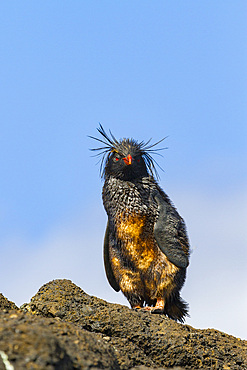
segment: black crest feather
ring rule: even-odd
[[[101,160],[100,171],[102,178],[104,175],[104,171],[105,165],[108,159],[112,152],[117,151],[115,152],[121,151],[124,145],[130,145],[135,148],[136,152],[137,150],[143,158],[145,162],[147,168],[150,174],[158,179],[159,179],[159,175],[155,166],[156,164],[163,172],[163,170],[156,161],[151,155],[151,153],[161,155],[161,154],[156,152],[163,150],[168,148],[153,148],[165,140],[168,137],[165,137],[158,141],[152,144],[151,143],[152,137],[146,142],[142,141],[138,142],[133,139],[129,139],[117,140],[109,129],[109,135],[108,135],[101,124],[99,124],[98,132],[103,136],[103,138],[99,138],[91,136],[88,136],[104,145],[97,148],[90,149],[91,151],[95,151],[99,152],[94,155],[97,156],[102,156]]]

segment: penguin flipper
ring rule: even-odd
[[[154,236],[157,243],[161,251],[165,254],[169,261],[175,265],[180,268],[186,268],[189,264],[189,260],[188,256],[189,252],[189,246],[184,223],[183,220],[172,205],[168,203],[159,191],[156,191],[153,195],[154,200],[157,202],[158,206],[159,215],[154,225]]]
[[[120,288],[114,276],[112,268],[110,261],[109,254],[109,223],[107,223],[104,240],[104,250],[103,254],[104,260],[104,265],[107,278],[109,283],[113,289],[117,292],[121,289]]]

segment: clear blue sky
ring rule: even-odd
[[[1,129],[0,136],[0,240],[1,244],[0,292],[18,304],[29,301],[41,285],[55,278],[69,278],[89,293],[110,301],[128,304],[124,297],[111,289],[105,278],[102,259],[102,242],[106,221],[101,199],[102,184],[96,159],[91,157],[89,149],[97,145],[86,135],[97,135],[96,128],[100,122],[106,130],[111,129],[116,137],[132,137],[140,141],[152,137],[154,142],[167,135],[165,156],[156,158],[165,171],[160,173],[160,184],[173,201],[186,222],[193,252],[186,283],[181,295],[189,302],[191,318],[186,321],[197,328],[213,327],[247,340],[246,308],[247,258],[246,211],[247,175],[246,170],[247,148],[246,126],[247,118],[247,1],[117,1],[60,1],[3,1],[0,5],[0,43],[1,47],[0,72]]]

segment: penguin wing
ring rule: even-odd
[[[114,290],[118,292],[120,289],[120,288],[114,276],[112,268],[110,261],[109,254],[109,221],[107,224],[104,240],[104,250],[103,254],[104,258],[104,265],[107,278],[109,283]]]
[[[167,256],[168,260],[178,267],[182,268],[186,268],[189,264],[189,243],[184,222],[176,210],[172,205],[167,202],[165,198],[160,191],[156,191],[153,195],[154,200],[157,202],[158,206],[159,215],[157,220],[154,225],[154,236],[157,243],[161,251]]]

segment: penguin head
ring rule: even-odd
[[[102,156],[101,167],[101,173],[104,178],[111,176],[126,181],[130,181],[148,176],[159,177],[154,163],[155,163],[160,167],[155,160],[151,157],[150,152],[155,152],[166,148],[157,149],[153,149],[153,147],[165,139],[165,138],[154,144],[149,145],[151,139],[145,143],[143,141],[139,143],[135,140],[131,138],[117,140],[110,131],[110,137],[105,131],[101,124],[97,130],[104,137],[101,139],[90,136],[89,137],[98,141],[104,144],[103,147],[91,149],[93,151],[100,151],[96,155]]]
[[[117,145],[113,148],[105,163],[104,172],[105,176],[112,176],[126,181],[130,181],[135,179],[144,177],[148,176],[148,172],[146,164],[143,158],[143,154],[139,147],[138,143],[132,139],[124,139],[119,141]]]

